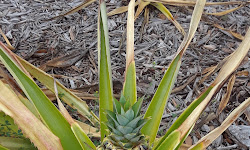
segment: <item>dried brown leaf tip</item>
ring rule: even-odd
[[[218,109],[216,114],[219,115],[226,106],[228,102],[233,88],[235,81],[236,78],[235,73],[229,80],[227,87],[227,90],[221,101]]]
[[[7,37],[4,33],[0,27],[0,33],[3,37],[7,44],[7,46],[10,50],[14,50],[15,48],[12,46]]]
[[[40,66],[40,70],[41,69],[45,71],[47,71],[53,68],[53,67],[58,68],[69,67],[71,66],[79,60],[86,54],[84,53],[77,52],[67,55],[57,57],[51,60]]]

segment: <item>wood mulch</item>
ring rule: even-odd
[[[98,115],[96,101],[90,99],[96,99],[95,94],[98,88],[97,32],[98,3],[94,2],[89,6],[73,14],[50,21],[48,19],[59,15],[73,8],[82,3],[82,0],[64,0],[60,1],[52,0],[0,0],[0,27],[6,35],[15,48],[14,52],[48,73],[56,75],[54,76],[68,88],[75,90],[76,93],[89,103],[89,105]],[[226,30],[219,29],[213,25],[218,24],[224,28],[244,36],[250,25],[250,6],[247,5],[237,10],[221,17],[204,14],[197,31],[183,58],[181,67],[176,81],[174,90],[170,97],[165,110],[160,128],[159,135],[163,135],[170,126],[190,103],[215,79],[217,72],[203,82],[199,82],[205,75],[204,70],[217,64],[236,49],[242,41],[236,38]],[[147,24],[143,24],[144,20],[143,13],[135,22],[135,56],[138,90],[139,96],[147,95],[143,107],[143,111],[145,111],[155,91],[169,64],[173,58],[183,38],[183,36],[170,21],[169,21],[157,10],[153,7],[149,5],[149,20]],[[230,100],[224,111],[219,116],[215,116],[219,103],[226,91],[227,85],[226,83],[213,99],[196,124],[195,129],[186,140],[186,144],[192,144],[196,142],[203,136],[216,127],[225,119],[227,115],[243,101],[250,96],[250,51],[243,63],[239,68],[235,84],[232,91]],[[124,78],[125,62],[126,40],[126,25],[127,13],[123,13],[108,18],[111,54],[112,73],[113,77],[115,94],[119,96]],[[250,144],[249,134],[244,141],[239,139],[232,128],[223,133],[208,149],[247,149],[247,140]],[[167,6],[176,19],[186,31],[188,30],[193,7],[189,6]],[[250,109],[234,122],[235,128],[241,125],[245,128],[249,127],[250,120],[249,119]],[[106,3],[108,11],[128,4],[127,1],[110,0]],[[218,12],[236,7],[236,5],[217,6],[210,6],[205,8],[205,12]],[[0,41],[5,41],[1,36]]]

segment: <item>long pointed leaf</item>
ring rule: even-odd
[[[117,8],[113,10],[106,14],[109,16],[120,14],[126,12],[128,10],[128,6],[124,6]],[[135,4],[136,7],[139,3],[139,1],[136,1]]]
[[[178,130],[181,134],[181,139],[179,140],[184,140],[186,135],[188,134],[194,125],[194,124],[212,97],[225,81],[239,65],[243,59],[246,55],[250,47],[250,42],[246,42],[250,40],[250,29],[249,29],[244,40],[240,45],[238,49],[232,54],[230,55],[222,67],[222,68],[219,74],[215,80],[202,95],[191,104],[182,114],[171,127],[165,135],[161,140],[156,147],[156,148],[160,146],[165,138],[167,138],[170,133],[175,131],[173,130]]]
[[[137,100],[136,81],[136,74],[134,56],[134,13],[135,1],[133,0],[131,0],[128,6],[128,11],[127,30],[127,43],[126,60],[126,64],[125,79],[124,83],[123,94],[126,99],[126,100],[130,101],[130,106],[132,106]]]
[[[81,4],[70,10],[65,13],[62,14],[58,16],[56,16],[48,20],[51,20],[61,17],[69,15],[74,13],[88,6],[97,0],[85,0],[85,1],[81,3]]]
[[[195,7],[194,10],[192,17],[188,34],[185,35],[184,39],[179,48],[176,56],[172,62],[171,63],[160,84],[152,100],[144,117],[149,118],[153,118],[149,120],[142,129],[142,133],[149,136],[150,142],[151,143],[153,142],[156,136],[160,123],[165,106],[167,102],[167,100],[170,94],[177,75],[178,73],[181,62],[181,59],[184,53],[192,39],[197,28],[202,14],[205,2],[205,0],[200,0]]]
[[[222,12],[208,13],[204,13],[207,15],[213,15],[218,16],[222,16],[237,10],[244,6],[244,3],[243,3],[239,6],[228,10],[220,11]]]
[[[104,1],[100,0],[99,8],[98,27],[98,59],[99,79],[99,105],[100,121],[101,137],[102,141],[103,139],[107,133],[107,126],[103,123],[107,121],[106,114],[105,115],[106,110],[112,110],[113,108],[113,103],[112,105],[113,97],[112,81],[111,70],[110,58],[109,39],[108,34],[107,19],[106,6]]]
[[[170,94],[177,75],[181,63],[180,60],[180,56],[177,56],[170,65],[161,82],[150,104],[144,117],[145,118],[151,118],[144,126],[141,131],[143,134],[148,135],[150,139],[150,143],[152,143],[153,142],[155,138],[159,127],[163,112],[164,111],[167,100]]]
[[[30,112],[14,93],[14,92],[9,89],[1,80],[0,82],[0,110],[1,110],[15,120],[15,122],[22,131],[35,145],[36,146],[42,149],[62,149],[62,147],[60,143],[59,138],[54,135],[47,127]]]
[[[178,145],[180,141],[179,142],[180,133],[178,132],[173,132],[168,136],[167,140],[166,138],[165,140],[158,149],[159,150],[174,150]]]
[[[7,44],[7,46],[10,50],[14,50],[15,49],[11,44],[6,36],[1,29],[0,27],[0,33],[3,37]]]
[[[199,148],[204,149],[208,146],[220,135],[237,119],[250,104],[250,98],[249,98],[246,100],[241,104],[224,120],[220,126],[215,129],[205,136],[200,139],[196,144],[189,148],[189,149],[194,150]]]
[[[56,82],[58,91],[58,95],[59,94],[61,99],[70,106],[75,109],[82,115],[86,117],[93,125],[98,125],[99,123],[98,117],[91,111],[90,110],[85,101],[83,101],[69,90],[59,82],[57,80]],[[54,84],[54,80],[52,76],[48,74],[36,67],[31,64],[20,57],[17,56],[18,59],[25,69],[38,80],[43,84],[51,91],[54,93],[55,93]]]
[[[168,9],[161,3],[149,3],[154,6],[164,14],[176,27],[184,36],[186,34],[184,30],[180,24],[176,21]]]
[[[160,2],[164,4],[172,5],[177,6],[194,6],[198,0],[193,1],[195,0],[146,0],[144,1],[155,2]],[[228,5],[241,4],[244,2],[242,1],[230,1],[226,2],[206,2],[205,6],[206,4],[206,6],[217,5]],[[248,1],[247,3],[249,3]]]
[[[158,148],[158,147],[171,133],[172,132],[177,129],[192,112],[206,97],[208,95],[212,88],[211,87],[209,88],[202,94],[192,103],[188,106],[189,107],[185,109],[185,110],[178,118],[174,123],[168,130],[164,136],[162,137],[158,143],[158,145],[154,148]]]
[[[92,149],[96,149],[95,145],[92,142],[88,137],[83,130],[74,120],[70,115],[67,110],[62,103],[58,96],[58,92],[56,84],[56,80],[54,80],[54,83],[55,93],[58,105],[60,111],[63,115],[70,125],[73,132],[81,146],[84,150]]]
[[[182,139],[185,135],[187,133],[197,120],[207,105],[210,101],[212,97],[219,89],[225,82],[230,76],[237,68],[240,64],[247,54],[250,48],[250,42],[249,44],[250,38],[250,28],[249,28],[245,36],[245,38],[237,49],[237,50],[233,52],[222,67],[218,75],[214,81],[210,86],[211,90],[207,96],[205,98],[192,112],[186,119],[178,128],[177,130],[181,133],[181,137]]]
[[[89,138],[81,128],[75,121],[71,126],[71,128],[78,140],[84,150],[93,150],[93,149],[95,150],[96,148],[92,141]]]
[[[146,6],[150,4],[150,2],[147,2],[143,0],[137,0],[137,2],[139,2],[137,10],[135,15],[135,19],[137,19],[140,14]]]
[[[16,66],[10,58],[9,54],[7,52],[7,47],[5,47],[1,42],[0,45],[0,58],[8,70],[12,75],[15,79],[24,92],[25,94],[32,102],[35,106],[44,122],[50,129],[54,134],[60,138],[62,145],[64,149],[77,149],[81,148],[76,138],[70,128],[69,124],[58,110],[46,96],[33,80],[31,79]]]

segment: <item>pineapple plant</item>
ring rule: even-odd
[[[113,111],[107,110],[107,117],[108,121],[106,124],[110,132],[110,133],[107,138],[113,145],[117,147],[122,149],[133,148],[145,142],[145,138],[143,134],[141,134],[141,129],[143,126],[147,121],[147,119],[143,119],[143,115],[140,115],[140,110],[142,103],[142,99],[141,99],[135,103],[135,104],[130,107],[129,105],[129,101],[126,101],[124,96],[121,96],[120,101],[114,99],[114,102]]]
[[[84,102],[52,77],[11,52],[4,44],[0,42],[0,60],[10,72],[26,96],[23,96],[5,82],[0,81],[0,110],[12,118],[25,135],[25,137],[30,139],[34,146],[25,139],[25,145],[21,143],[19,148],[28,147],[32,149],[63,149],[67,150],[76,149],[84,149],[88,150],[97,149],[138,149],[141,145],[156,150],[171,150],[178,149],[183,146],[183,143],[187,136],[192,130],[197,120],[210,101],[212,97],[222,86],[240,64],[249,51],[250,45],[250,28],[238,49],[228,57],[221,69],[217,77],[205,91],[187,107],[165,134],[162,138],[156,139],[157,133],[166,104],[180,67],[182,57],[192,39],[197,28],[205,5],[205,0],[201,0],[197,1],[192,17],[189,30],[179,48],[176,55],[167,70],[144,115],[140,114],[143,98],[137,100],[136,87],[136,76],[134,56],[134,13],[135,1],[131,0],[128,9],[127,36],[126,66],[123,90],[119,102],[113,96],[111,69],[106,7],[104,0],[99,0],[98,35],[98,52],[99,82],[99,118],[92,112]],[[248,98],[231,113],[221,126],[214,130],[188,149],[204,149],[234,122],[237,117],[250,105],[250,98]],[[86,124],[72,119],[62,104],[61,100],[71,106],[88,119],[91,125]],[[43,92],[36,84],[30,74],[44,85],[56,95],[59,108],[59,111]],[[89,128],[96,129],[100,126],[100,136],[98,137],[102,143],[100,146],[96,146],[87,135]],[[10,137],[0,137],[0,149],[12,149],[17,140]]]

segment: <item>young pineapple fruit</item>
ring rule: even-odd
[[[107,117],[108,121],[106,124],[110,132],[110,133],[107,138],[109,138],[108,139],[112,145],[118,149],[129,149],[134,148],[144,143],[145,141],[145,137],[140,133],[141,129],[148,119],[143,119],[143,115],[140,115],[140,111],[143,99],[138,100],[135,104],[131,106],[130,101],[126,100],[124,96],[121,96],[120,101],[114,99],[114,104],[113,111],[107,110]]]

